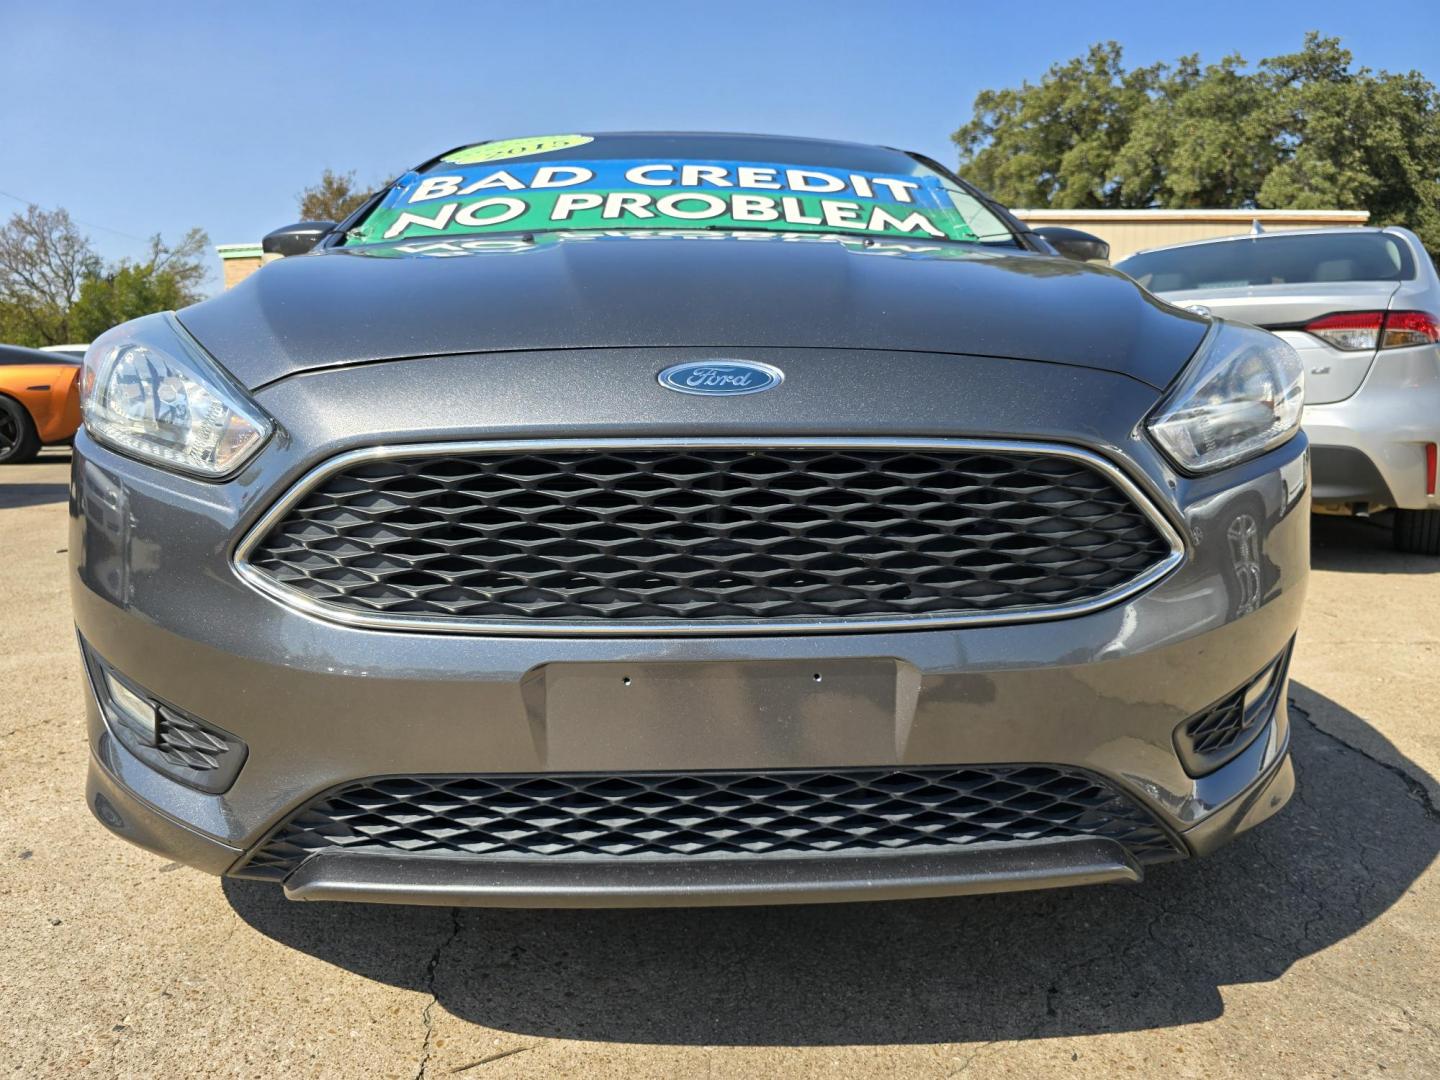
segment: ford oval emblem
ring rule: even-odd
[[[675,391],[688,394],[732,396],[757,393],[778,386],[785,377],[780,369],[764,363],[736,360],[708,360],[674,365],[659,372],[658,380],[662,386]]]

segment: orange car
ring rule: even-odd
[[[80,363],[78,358],[62,352],[45,351],[0,344],[0,464],[20,463],[33,459],[42,445],[67,441],[74,435],[80,423],[79,392]]]

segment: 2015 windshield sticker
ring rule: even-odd
[[[937,176],[869,173],[772,164],[710,161],[598,160],[460,167],[404,177],[351,236],[350,243],[494,232],[635,228],[756,228],[781,231],[841,231],[916,238],[971,240],[978,238]]]
[[[445,162],[457,164],[470,164],[557,152],[593,142],[593,137],[575,134],[517,138],[487,142],[458,150],[441,158]]]

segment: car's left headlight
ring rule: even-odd
[[[1190,473],[1208,473],[1259,455],[1289,439],[1299,429],[1304,397],[1304,362],[1287,342],[1266,331],[1245,325],[1218,321],[1172,391],[1151,416],[1146,425],[1156,441],[1180,468]]]
[[[86,431],[99,442],[162,466],[211,480],[233,473],[260,449],[275,425],[226,371],[219,367],[169,312],[143,317],[103,333],[86,351],[81,380],[81,403]]]

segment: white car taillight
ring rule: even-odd
[[[1394,311],[1387,314],[1381,341],[1381,348],[1392,348],[1416,345],[1433,344],[1440,340],[1440,326],[1435,317],[1425,312],[1413,311]]]
[[[1304,326],[1304,330],[1337,348],[1348,351],[1365,351],[1430,344],[1440,341],[1440,324],[1430,313],[1415,311],[1369,311],[1335,313],[1312,321]]]

